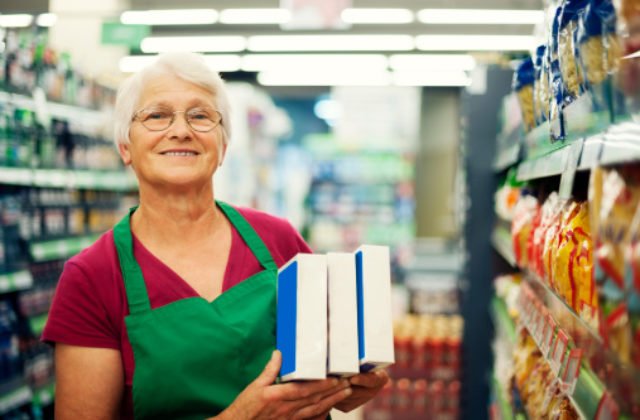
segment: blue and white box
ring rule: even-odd
[[[278,270],[277,287],[277,326],[276,330],[277,348],[282,354],[282,364],[280,373],[281,381],[326,379],[327,357],[327,259],[325,255],[311,254],[298,254]]]
[[[393,339],[391,300],[390,254],[388,246],[363,245],[355,251],[358,322],[359,356],[360,372],[366,372],[383,368],[395,362]]]
[[[359,373],[358,346],[357,306],[356,287],[356,274],[355,261],[353,253],[327,253],[328,289],[328,352],[327,369],[329,375],[344,377]]]

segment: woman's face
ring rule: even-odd
[[[207,132],[199,132],[192,129],[187,122],[183,112],[174,115],[173,123],[163,131],[150,131],[137,119],[132,121],[129,132],[130,144],[123,144],[119,146],[121,156],[125,164],[132,164],[140,183],[166,187],[172,185],[182,187],[194,186],[203,182],[210,182],[224,152],[222,137],[222,129],[220,125]],[[171,76],[158,76],[150,81],[145,87],[136,108],[136,112],[143,109],[160,108],[177,111],[186,111],[195,108],[207,107],[216,109],[210,93],[197,85]]]

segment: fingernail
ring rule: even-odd
[[[347,388],[343,391],[344,393],[344,395],[348,396],[352,394],[352,390],[349,386],[349,388]]]

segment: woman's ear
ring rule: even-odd
[[[129,148],[129,144],[122,143],[118,143],[118,150],[122,160],[125,166],[127,166],[131,164],[131,156]]]

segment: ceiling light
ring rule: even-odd
[[[325,120],[335,120],[340,118],[343,114],[343,107],[341,103],[335,100],[331,99],[323,99],[316,102],[314,106],[314,114],[319,118]]]
[[[248,49],[254,51],[370,51],[402,51],[414,49],[414,41],[412,37],[408,35],[266,35],[264,36],[255,36],[249,37]]]
[[[280,24],[288,22],[291,18],[291,12],[285,9],[269,8],[262,9],[226,9],[221,11],[220,16],[220,22],[226,24]]]
[[[243,71],[258,71],[286,69],[314,69],[318,68],[337,69],[350,69],[354,68],[367,69],[385,69],[387,66],[387,58],[381,54],[248,54],[243,57],[242,64]]]
[[[341,17],[344,22],[354,24],[402,24],[414,22],[414,15],[410,10],[398,8],[381,8],[377,9],[373,8],[347,8],[342,12]]]
[[[445,69],[472,70],[476,65],[475,60],[471,55],[465,54],[397,54],[389,56],[389,64],[392,69],[397,70],[441,70]]]
[[[257,78],[258,83],[267,86],[385,86],[390,84],[390,74],[385,70],[367,72],[357,71],[348,71],[348,69],[337,69],[328,71],[324,69],[318,68],[313,71],[298,72],[294,71],[267,71],[258,73]]]
[[[419,50],[432,51],[529,51],[536,47],[536,40],[534,36],[511,35],[421,35],[416,37],[416,46]]]
[[[9,28],[10,27],[27,27],[31,24],[33,20],[33,16],[28,14],[7,14],[3,15],[0,15],[0,26]]]
[[[205,61],[212,70],[219,72],[234,72],[240,70],[241,59],[240,56],[231,54],[221,54],[219,55],[214,55],[204,56]],[[136,72],[148,65],[152,63],[157,59],[157,55],[147,55],[143,56],[126,56],[121,58],[119,64],[119,68],[121,72],[128,73]]]
[[[246,40],[243,36],[183,36],[179,37],[145,37],[141,43],[141,50],[145,53],[156,53],[172,51],[207,52],[233,52],[245,50]]]
[[[38,15],[36,20],[36,24],[41,27],[49,27],[54,26],[57,20],[57,15],[52,13],[45,13]]]
[[[394,71],[392,74],[393,84],[400,86],[467,86],[471,85],[471,78],[463,71],[410,71],[403,70],[399,71]]]
[[[544,11],[540,10],[507,10],[469,9],[422,9],[417,14],[418,20],[423,23],[434,24],[529,24],[533,25],[542,23],[544,20]]]
[[[216,22],[218,18],[218,12],[212,9],[178,9],[174,10],[157,10],[135,11],[129,11],[123,12],[120,19],[122,24],[170,25],[185,25],[212,24]]]

